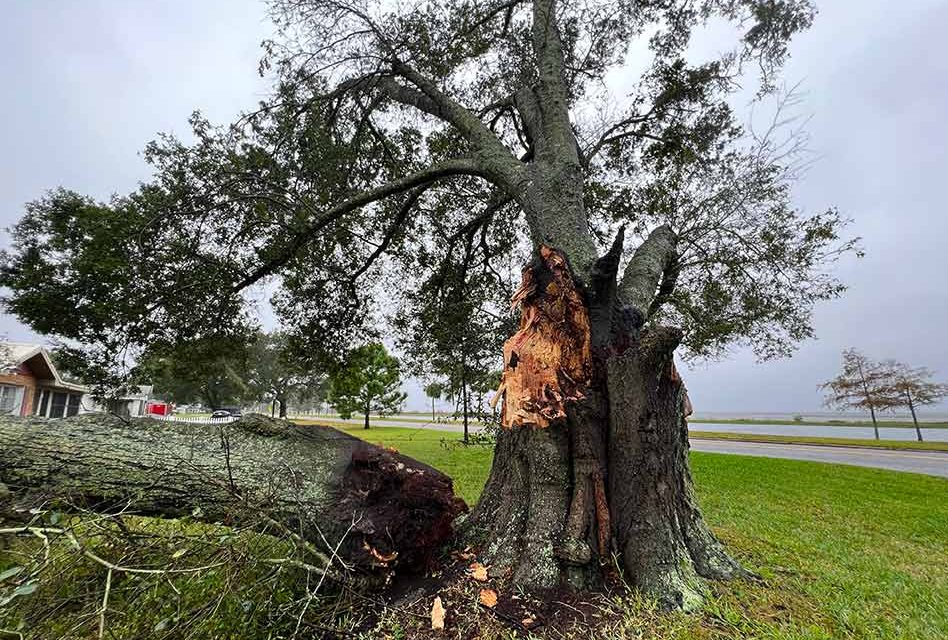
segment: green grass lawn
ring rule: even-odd
[[[703,609],[693,614],[661,613],[633,594],[596,595],[590,628],[544,629],[537,638],[576,640],[592,638],[675,640],[695,639],[826,640],[830,638],[888,640],[942,640],[948,637],[948,479],[839,465],[694,452],[691,456],[694,476],[705,517],[733,554],[763,578],[763,582],[716,583]],[[95,537],[103,525],[94,517],[80,527],[92,535],[83,542],[103,556],[129,566],[216,567],[209,570],[154,579],[120,573],[114,577],[105,638],[211,639],[291,638],[298,623],[299,604],[313,585],[308,575],[289,566],[278,569],[256,560],[287,555],[283,543],[248,529],[234,533],[227,527],[194,521],[129,517],[128,531],[116,529],[110,538]],[[50,562],[35,589],[4,603],[18,577],[15,568],[43,551],[43,543],[34,537],[0,538],[0,638],[96,638],[107,571],[56,540]],[[456,491],[472,506],[478,498],[488,475],[492,454],[491,447],[461,445],[459,433],[422,429],[383,427],[365,430],[353,425],[343,430],[431,464],[454,477]],[[468,629],[479,629],[476,635],[462,636],[457,624],[441,635],[430,636],[426,600],[413,612],[389,609],[372,630],[337,637],[366,638],[475,637],[479,640],[521,639],[477,606],[475,594],[469,607]],[[304,637],[320,637],[319,629],[359,629],[358,621],[368,608],[364,599],[347,600],[326,594],[314,601]],[[448,601],[455,613],[463,603]],[[134,535],[134,546],[122,541]]]
[[[702,638],[894,638],[943,640],[948,637],[948,479],[848,466],[695,452],[691,454],[694,477],[706,518],[728,547],[746,564],[765,578],[764,585],[741,583],[718,586],[703,613],[696,616],[665,616],[651,630],[637,635],[643,619],[631,614],[617,623],[615,637]],[[351,429],[345,431],[427,462],[455,478],[457,492],[471,504],[476,500],[487,477],[492,453],[488,447],[459,445],[457,433],[401,428]]]

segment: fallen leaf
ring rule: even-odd
[[[492,608],[496,607],[497,601],[497,595],[496,591],[489,589],[481,589],[479,597],[481,604],[487,607]]]
[[[431,611],[431,626],[433,630],[443,630],[445,627],[445,614],[446,612],[444,608],[440,597],[435,597]]]
[[[525,628],[528,628],[534,625],[536,621],[536,619],[532,617],[527,617],[522,620],[521,623]]]
[[[471,564],[469,568],[471,577],[477,581],[484,582],[488,580],[487,568],[481,563],[476,562]]]

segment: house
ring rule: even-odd
[[[139,417],[149,415],[165,415],[170,414],[171,410],[170,404],[162,401],[153,399],[153,385],[139,385],[137,393],[128,393],[120,398],[108,401],[105,409],[110,413],[126,417]]]
[[[75,415],[95,410],[87,387],[64,380],[56,368],[46,347],[36,344],[7,342],[0,344],[0,354],[2,358],[0,365],[0,414],[26,416],[33,415],[54,418]]]

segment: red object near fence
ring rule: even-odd
[[[169,415],[171,411],[170,403],[160,402],[148,402],[146,405],[146,414],[157,415]]]

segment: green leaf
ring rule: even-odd
[[[12,577],[17,575],[23,571],[25,567],[19,566],[13,566],[2,572],[0,572],[0,583],[1,583]]]
[[[20,596],[32,594],[39,586],[37,581],[32,581],[23,584],[17,587],[13,592],[13,596]]]

